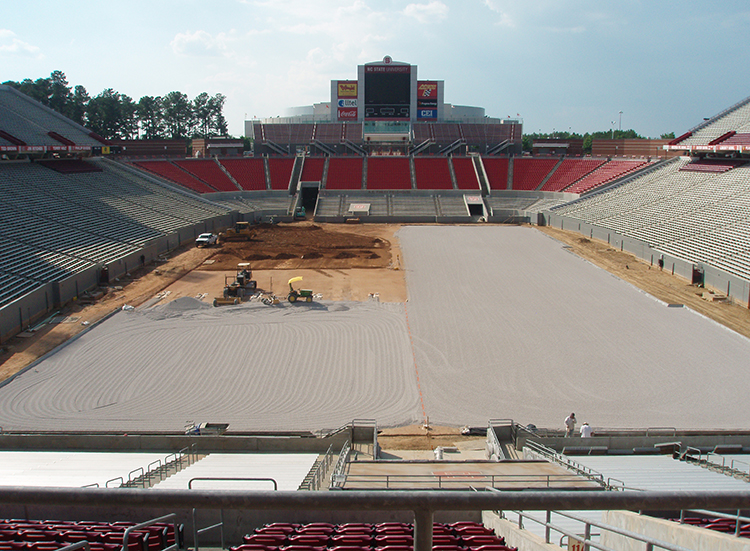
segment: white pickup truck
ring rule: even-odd
[[[199,235],[196,239],[196,247],[206,247],[214,245],[217,243],[218,236],[212,233],[204,233]]]

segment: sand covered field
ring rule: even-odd
[[[397,232],[408,291],[406,303],[324,301],[311,304],[267,306],[257,302],[217,309],[185,295],[171,303],[119,313],[0,388],[0,417],[5,430],[142,430],[181,431],[186,421],[229,422],[231,431],[332,429],[358,418],[375,418],[381,427],[429,422],[436,425],[483,425],[491,418],[513,418],[519,423],[558,428],[570,410],[595,427],[747,428],[750,424],[750,410],[747,406],[749,340],[685,308],[673,308],[569,252],[563,244],[530,227],[484,226],[407,226]]]

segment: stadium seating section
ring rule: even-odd
[[[409,164],[409,159],[404,157],[369,157],[367,164],[367,190],[407,190],[412,188],[411,181],[411,174]]]
[[[557,164],[560,160],[556,158],[549,159],[545,158],[516,158],[513,162],[512,190],[536,190],[542,183],[544,179]]]
[[[218,191],[238,191],[238,187],[231,180],[214,159],[197,159],[195,160],[179,160],[173,161],[177,166],[190,173],[198,179],[206,183]]]
[[[417,189],[433,189],[438,190],[453,189],[453,184],[451,178],[450,169],[447,158],[443,157],[438,157],[434,158],[428,157],[414,157],[414,164]]]
[[[386,522],[377,524],[359,523],[332,524],[324,523],[297,524],[285,523],[268,524],[245,536],[242,545],[230,547],[231,551],[413,551],[413,525],[399,522]],[[474,522],[458,522],[450,524],[433,523],[433,551],[517,551],[517,549],[507,546],[504,539],[482,525]]]
[[[474,162],[471,158],[463,157],[454,157],[450,160],[452,161],[457,187],[462,190],[477,191],[479,190],[479,183]]]
[[[683,518],[682,523],[693,526],[712,530],[727,534],[734,535],[737,530],[737,521],[733,519],[718,518],[710,517],[692,517],[688,516]],[[745,538],[750,538],[750,524],[740,522],[738,536]],[[669,520],[676,522],[680,522],[680,518],[673,518]]]
[[[292,171],[294,164],[294,159],[286,158],[270,158],[268,161],[268,169],[270,177],[270,186],[272,190],[288,190],[290,185]]]
[[[509,158],[496,158],[484,157],[482,160],[487,176],[491,190],[506,190],[508,187],[508,182]]]
[[[322,182],[325,165],[325,158],[317,157],[309,157],[305,159],[301,176],[301,181],[306,182]]]
[[[541,188],[542,191],[560,191],[569,186],[605,163],[605,160],[597,159],[585,159],[565,158]]]
[[[267,189],[266,174],[264,159],[260,158],[250,158],[246,159],[222,159],[220,162],[236,182],[240,185],[241,189],[251,191],[264,191]]]
[[[329,163],[328,171],[325,188],[333,190],[358,190],[362,189],[363,170],[363,159],[360,157],[352,157],[350,158],[330,158]]]
[[[45,520],[23,520],[7,519],[0,521],[0,551],[53,551],[83,541],[88,542],[91,551],[117,551],[123,548],[124,532],[136,524],[132,522],[112,522]],[[157,523],[145,528],[131,531],[128,536],[128,551],[160,551],[183,540],[183,526],[164,523]]]
[[[140,161],[133,163],[138,167],[151,172],[174,183],[181,185],[199,193],[211,193],[218,190],[208,185],[174,163],[166,161]]]

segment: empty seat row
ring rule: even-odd
[[[268,524],[245,536],[242,545],[231,547],[233,551],[397,551],[413,549],[413,525],[405,523],[390,522],[377,524],[359,523],[348,523],[337,525],[325,523],[298,524],[278,523]],[[433,551],[507,551],[511,549],[505,545],[504,539],[495,535],[493,531],[478,523],[470,522],[461,522],[452,524],[434,523],[433,528]]]

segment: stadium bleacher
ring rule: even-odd
[[[160,177],[199,193],[210,193],[218,191],[211,187],[185,170],[174,164],[170,161],[154,160],[150,161],[137,161],[132,164],[138,167],[153,173]]]
[[[366,188],[369,190],[407,190],[412,188],[411,175],[409,163],[409,159],[405,157],[369,157],[367,160],[367,179]]]
[[[327,177],[325,185],[327,189],[336,190],[357,190],[362,189],[363,171],[363,159],[360,157],[351,157],[347,158],[330,158]]]
[[[536,190],[542,183],[544,179],[550,172],[560,161],[558,158],[517,158],[513,160],[513,169],[512,190]]]
[[[300,180],[304,182],[322,182],[326,159],[321,157],[305,157]]]
[[[294,162],[294,158],[268,158],[268,169],[270,180],[270,189],[276,191],[287,190],[289,189]]]
[[[498,158],[486,157],[482,157],[482,161],[489,181],[490,189],[499,191],[508,189],[508,183],[509,159],[505,157]]]
[[[562,189],[567,192],[582,194],[622,177],[647,165],[649,161],[645,160],[611,160],[605,164],[596,168],[585,176],[570,186]]]
[[[606,161],[605,159],[587,159],[565,158],[560,165],[544,184],[541,189],[543,191],[560,191],[569,186],[597,168],[603,165]]]
[[[479,191],[479,182],[473,159],[468,157],[451,157],[450,160],[453,166],[457,188],[462,190],[473,191]],[[506,169],[506,177],[507,175],[507,167]]]
[[[252,191],[263,191],[267,189],[266,174],[264,159],[260,158],[248,158],[246,159],[221,159],[221,163],[237,182],[243,190]]]
[[[197,178],[219,191],[238,191],[238,187],[231,180],[214,159],[195,159],[193,160],[175,160],[174,163],[179,167],[194,175]]]
[[[414,157],[414,165],[417,189],[430,189],[440,190],[453,189],[453,186],[448,159],[444,157]]]

